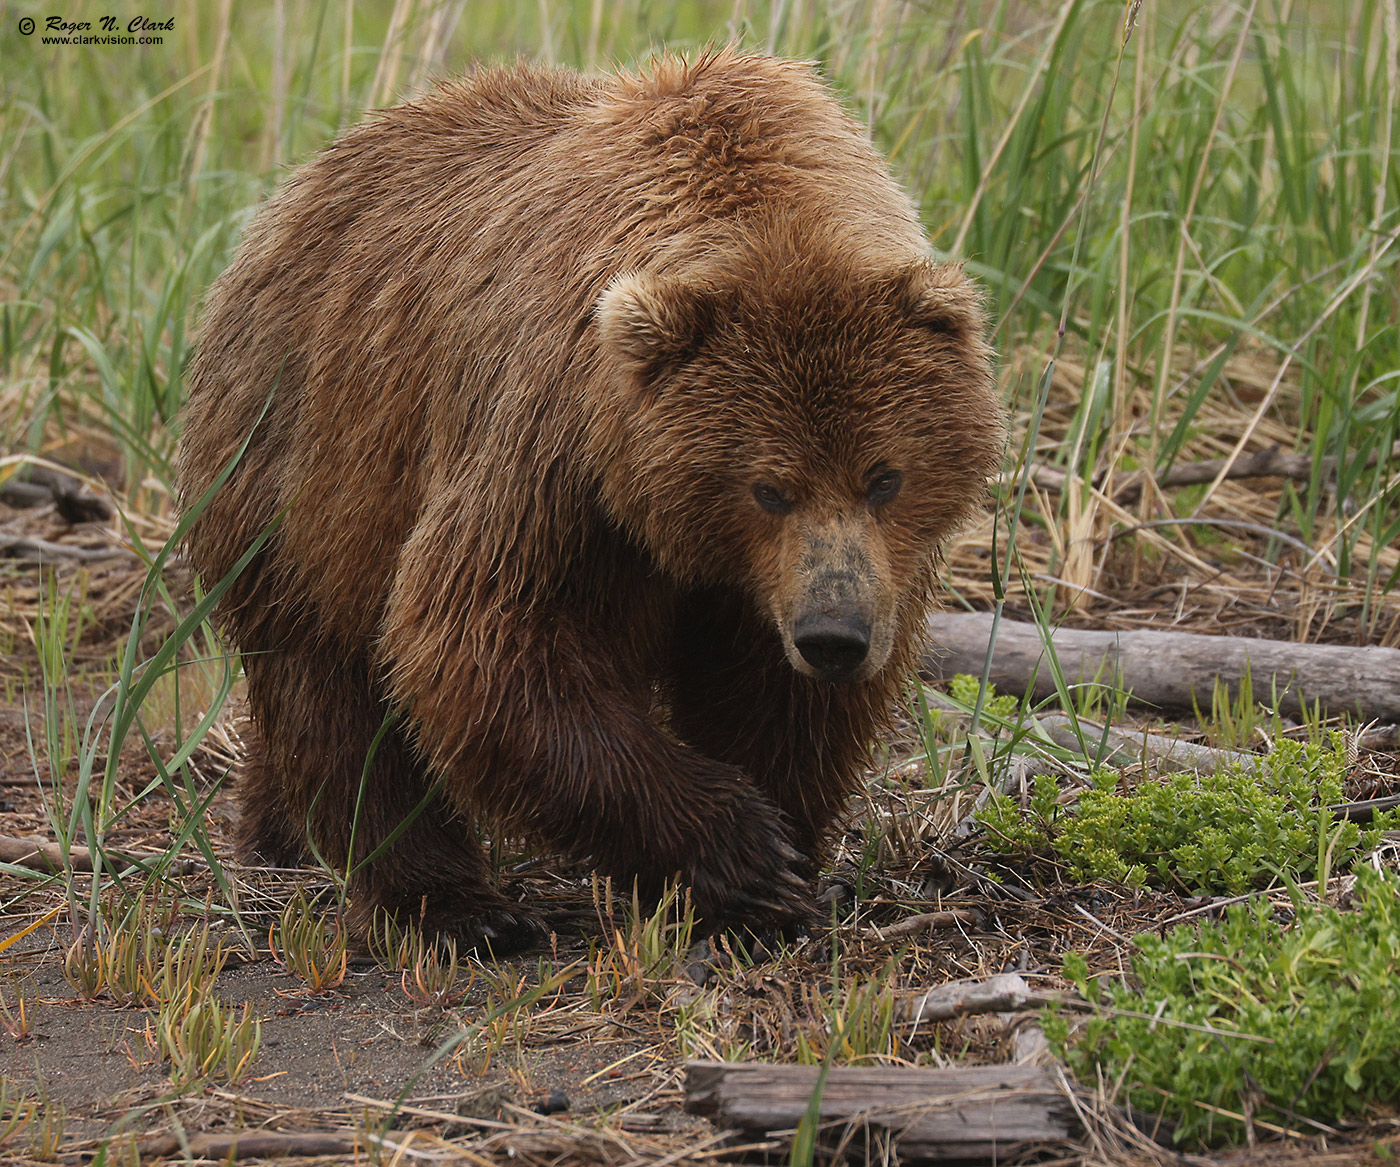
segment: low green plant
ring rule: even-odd
[[[14,987],[15,1004],[11,1007],[4,992],[0,992],[0,1028],[16,1046],[25,1043],[33,1039],[34,1035],[29,1017],[26,996],[20,988]]]
[[[348,958],[348,934],[338,914],[329,918],[322,915],[316,902],[308,899],[303,890],[298,888],[274,925],[269,929],[268,942],[274,960],[302,980],[314,994],[340,986],[346,973]]]
[[[1108,724],[1121,721],[1125,714],[1129,703],[1130,693],[1121,683],[1121,675],[1108,670],[1106,663],[1094,678],[1074,685],[1072,691],[1075,698],[1075,710],[1079,718],[1099,721]]]
[[[466,984],[461,984],[462,965],[459,959],[456,941],[449,937],[432,944],[420,943],[412,953],[411,963],[402,969],[401,982],[405,994],[419,1007],[443,1010],[457,1003],[468,993],[475,978],[474,972],[469,976]]]
[[[542,957],[536,964],[533,977],[522,965],[500,962],[473,965],[472,979],[480,977],[486,993],[480,1011],[463,1009],[457,1015],[464,1026],[440,1046],[428,1064],[450,1057],[464,1076],[478,1076],[487,1072],[498,1054],[509,1047],[522,1054],[531,1041],[537,1022],[560,1006],[565,985],[584,972],[584,961],[576,961],[560,967]]]
[[[902,1057],[896,997],[888,970],[873,978],[853,978],[829,995],[812,986],[806,992],[813,1021],[796,1035],[796,1055],[798,1063],[804,1065],[865,1064]]]
[[[502,963],[496,963],[481,969],[486,990],[484,1011],[479,1021],[474,1039],[466,1047],[466,1061],[476,1075],[486,1073],[497,1055],[507,1048],[522,1052],[528,1045],[536,1014],[537,997],[531,992],[525,967]],[[540,984],[547,979],[541,968]]]
[[[1369,830],[1337,818],[1328,807],[1343,800],[1343,783],[1350,761],[1345,736],[1334,731],[1326,741],[1305,743],[1284,739],[1251,770],[1233,763],[1212,774],[1179,773],[1140,783],[1134,790],[1122,791],[1122,775],[1116,771],[1099,771],[1073,811],[1061,811],[1052,801],[1053,780],[1037,779],[1030,807],[1024,810],[1008,796],[994,794],[980,814],[989,847],[1003,853],[1054,852],[1075,879],[1147,884],[1198,892],[1240,894],[1281,874],[1300,879],[1323,878],[1372,847],[1394,816],[1381,816]]]
[[[256,1054],[261,1042],[261,1019],[253,1016],[251,1004],[245,1002],[241,1012],[217,999],[213,988],[227,958],[222,942],[212,941],[207,920],[203,925],[165,943],[155,978],[157,1012],[155,1021],[156,1049],[161,1058],[170,1063],[172,1084],[179,1090],[208,1080],[239,1081]]]
[[[618,921],[610,880],[594,884],[594,904],[609,940],[605,946],[591,945],[588,963],[588,991],[597,1009],[609,1001],[635,1002],[640,999],[664,997],[666,987],[681,977],[694,939],[695,914],[687,888],[683,896],[677,884],[669,884],[653,911],[645,911],[635,888]]]
[[[1050,772],[1033,776],[1029,801],[1024,808],[1015,799],[1003,794],[993,794],[978,816],[991,845],[997,852],[1030,854],[1047,848],[1056,834],[1058,821],[1061,815],[1060,790],[1056,776]]]
[[[32,1104],[21,1087],[12,1081],[4,1074],[0,1074],[0,1147],[4,1147],[12,1137],[25,1128],[30,1121]]]
[[[1268,901],[1231,905],[1222,921],[1174,928],[1164,936],[1140,935],[1131,965],[1133,985],[1091,980],[1083,956],[1066,957],[1065,973],[1101,1011],[1074,1033],[1066,1013],[1048,1012],[1045,1032],[1082,1082],[1119,1084],[1128,1103],[1173,1125],[1177,1142],[1209,1144],[1240,1140],[1252,1125],[1263,1131],[1298,1130],[1360,1118],[1400,1096],[1400,892],[1400,881],[1365,868],[1358,872],[1354,905],[1348,910],[1305,902],[1294,892],[1292,924],[1280,926]]]
[[[0,1152],[11,1149],[17,1152],[17,1158],[26,1161],[48,1162],[56,1159],[66,1128],[66,1110],[62,1104],[49,1101],[41,1084],[36,1097],[0,1072]],[[9,1162],[8,1157],[0,1154],[0,1159]]]
[[[982,719],[1008,721],[1015,718],[1019,705],[1018,699],[1012,695],[997,694],[993,688],[989,687],[982,706]],[[949,682],[948,691],[952,699],[970,710],[976,707],[981,685],[979,678],[968,674],[958,674]]]
[[[66,982],[85,1000],[92,1000],[100,994],[105,986],[101,950],[90,929],[84,928],[65,951],[62,969]]]
[[[183,952],[193,946],[201,954],[200,971],[204,971],[208,934],[207,926],[198,934],[176,938],[174,928],[179,912],[178,899],[157,883],[130,901],[118,896],[110,897],[106,926],[95,930],[100,939],[95,941],[99,957],[103,987],[118,1004],[137,1007],[155,1006],[161,1001],[169,964],[177,948]],[[216,950],[216,960],[212,962],[211,980],[222,968],[222,952]]]
[[[754,1045],[752,1031],[739,1011],[734,1010],[727,999],[728,989],[716,988],[686,992],[684,999],[674,999],[670,1005],[674,1012],[674,1027],[679,1056],[683,1059],[705,1059],[715,1061],[739,1062],[749,1060],[753,1053]]]
[[[397,914],[377,908],[372,917],[366,940],[369,953],[382,968],[392,972],[398,972],[411,969],[422,959],[427,942],[420,928],[411,922],[404,923]]]
[[[121,903],[121,897],[109,895],[101,905],[98,918],[90,919],[65,953],[63,972],[68,982],[84,999],[91,1000],[104,994],[119,1006],[143,1007],[157,1004],[156,986],[163,947],[160,930],[154,927],[153,912],[141,899]]]
[[[211,946],[207,921],[200,929],[179,933],[175,927],[180,910],[177,896],[158,883],[131,897],[113,891],[102,900],[98,918],[91,920],[65,954],[64,975],[72,987],[88,1000],[104,994],[120,1007],[157,1007],[183,984],[192,980],[212,982],[221,972],[226,954],[221,943]]]
[[[1206,730],[1212,744],[1233,749],[1247,748],[1254,743],[1258,731],[1262,729],[1270,714],[1255,702],[1251,668],[1247,664],[1236,688],[1233,692],[1223,679],[1216,677],[1211,696],[1211,712],[1208,719],[1193,698],[1195,716]]]
[[[156,1003],[166,1003],[195,997],[205,992],[215,983],[222,972],[227,958],[227,950],[221,941],[211,941],[207,920],[202,926],[170,939],[164,946],[156,975]]]
[[[190,988],[160,1005],[155,1022],[155,1044],[160,1057],[170,1063],[171,1083],[179,1090],[211,1080],[237,1082],[244,1074],[257,1053],[261,1042],[261,1019],[253,1014],[251,1003],[245,1002],[241,1011],[214,996],[211,984]]]

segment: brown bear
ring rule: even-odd
[[[210,293],[192,370],[179,473],[186,507],[236,464],[189,534],[192,561],[212,585],[264,531],[272,532],[219,605],[245,666],[252,733],[238,788],[243,849],[284,864],[313,855],[349,868],[358,926],[383,907],[471,943],[511,944],[532,931],[530,913],[498,892],[473,822],[528,836],[618,879],[654,888],[678,874],[711,926],[785,924],[806,918],[823,838],[854,788],[916,658],[942,541],[981,505],[1004,440],[978,292],[958,268],[934,263],[912,207],[870,142],[808,65],[726,49],[607,78],[533,67],[490,68],[367,119],[296,171],[251,223],[235,260]]]

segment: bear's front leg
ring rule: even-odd
[[[416,612],[399,591],[389,613],[383,645],[396,695],[409,714],[418,746],[432,767],[445,776],[444,796],[459,806],[538,837],[628,885],[635,879],[651,895],[675,875],[691,888],[694,905],[708,926],[804,923],[816,917],[802,858],[778,809],[739,769],[699,754],[666,734],[650,715],[650,686],[630,677],[614,646],[583,634],[555,612],[497,608],[490,618],[463,613],[448,621],[432,611],[444,597]]]
[[[738,593],[709,590],[689,595],[677,611],[666,680],[671,700],[671,725],[678,738],[698,751],[741,769],[775,802],[790,826],[795,846],[810,860],[806,872],[815,879],[830,829],[860,785],[874,741],[887,726],[903,676],[896,668],[863,682],[824,682],[800,675],[788,663],[774,628]]]

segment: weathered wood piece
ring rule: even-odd
[[[821,1095],[820,1112],[823,1144],[833,1144],[850,1135],[857,1145],[888,1139],[902,1162],[1000,1162],[1033,1146],[1071,1142],[1082,1129],[1062,1080],[1049,1071],[1030,1066],[1003,1065],[940,1069],[888,1066],[831,1068]],[[749,1135],[781,1136],[796,1129],[807,1109],[821,1072],[819,1067],[746,1063],[687,1062],[684,1088],[686,1110],[710,1117],[717,1125],[740,1129]]]
[[[70,523],[109,521],[114,513],[111,504],[88,489],[83,480],[48,464],[23,462],[11,477],[0,483],[0,502],[17,510],[53,501],[62,517]]]
[[[292,1156],[340,1156],[364,1154],[379,1145],[386,1150],[396,1150],[404,1136],[371,1140],[365,1134],[352,1131],[323,1131],[293,1132],[253,1130],[249,1131],[191,1132],[182,1140],[174,1134],[157,1135],[137,1142],[143,1159],[190,1155],[194,1158],[221,1161],[234,1161]]]
[[[1156,489],[1163,490],[1181,486],[1213,482],[1223,469],[1225,479],[1281,477],[1299,481],[1311,481],[1315,467],[1313,454],[1284,452],[1278,445],[1235,457],[1176,464],[1155,479]],[[1140,499],[1145,479],[1141,471],[1114,479],[1112,498],[1121,506],[1131,505]],[[1061,492],[1071,477],[1064,469],[1037,463],[1032,468],[1032,481],[1043,490]],[[1336,470],[1337,458],[1329,455],[1322,458],[1316,467],[1323,481],[1330,479]],[[1389,459],[1400,458],[1400,441],[1384,454]],[[1106,478],[1100,471],[1091,480],[1094,488],[1100,488]],[[1382,456],[1382,451],[1372,451],[1365,464],[1372,465]]]
[[[1059,629],[1051,637],[1067,683],[1098,680],[1120,684],[1137,702],[1162,708],[1190,709],[1194,698],[1207,707],[1217,677],[1236,689],[1248,669],[1256,696],[1269,702],[1276,691],[1281,711],[1298,715],[1303,703],[1321,702],[1332,713],[1346,711],[1385,721],[1400,721],[1400,650],[1377,647],[1342,647],[1153,630],[1116,632]],[[922,664],[928,676],[941,679],[959,673],[981,675],[993,619],[988,613],[937,613],[927,620],[928,647]],[[1050,695],[1055,689],[1040,633],[1034,625],[1002,619],[991,670],[991,681],[1004,692],[1022,692],[1033,684],[1036,699]]]
[[[92,872],[91,856],[87,848],[75,845],[71,848],[66,862],[61,846],[55,842],[0,836],[0,862],[48,873],[61,872],[70,864],[74,872]]]
[[[77,873],[90,873],[93,869],[92,853],[87,847],[75,844],[69,847],[66,859],[62,848],[57,842],[0,836],[0,862],[46,873],[54,873],[70,870]],[[104,865],[109,871],[115,869],[123,873],[132,867],[145,868],[163,857],[158,853],[128,853],[109,849],[105,854]],[[188,871],[201,864],[203,860],[181,860],[172,870]]]
[[[45,540],[40,538],[0,533],[0,557],[40,563],[85,562],[97,562],[115,558],[134,557],[133,552],[121,547],[87,548]]]
[[[970,909],[952,909],[943,911],[919,914],[907,917],[884,929],[875,929],[875,935],[883,942],[915,935],[930,930],[956,927],[962,924],[980,926],[981,920],[978,912]]]
[[[1091,753],[1102,745],[1104,751],[1100,762],[1106,766],[1126,766],[1140,761],[1150,763],[1153,772],[1174,772],[1191,771],[1202,774],[1213,774],[1226,765],[1238,765],[1247,773],[1255,772],[1261,756],[1244,751],[1210,747],[1144,731],[1124,731],[1080,717],[1078,721],[1079,730]],[[1068,749],[1080,750],[1081,741],[1068,714],[1046,713],[1034,718],[1056,744]]]
[[[956,1017],[989,1012],[1013,1012],[1031,1005],[1041,1005],[1060,998],[1034,994],[1020,975],[1010,973],[996,975],[985,979],[948,982],[902,1003],[899,1009],[899,1019],[905,1026],[950,1020]]]

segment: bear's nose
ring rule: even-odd
[[[857,616],[838,617],[826,614],[815,614],[800,618],[794,626],[794,643],[802,658],[825,679],[840,679],[852,673],[865,658],[869,650],[870,624]]]

